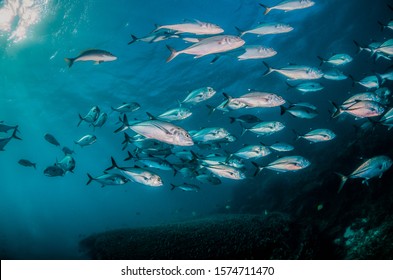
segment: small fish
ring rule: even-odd
[[[85,117],[82,117],[79,113],[79,118],[80,120],[77,126],[79,127],[80,123],[81,125],[82,121],[84,121],[88,123],[92,124],[96,121],[100,114],[100,110],[98,106],[95,106],[91,108],[88,113]]]
[[[349,77],[339,70],[335,68],[327,70],[326,70],[325,69],[323,76],[325,79],[338,81],[341,80],[345,80]]]
[[[359,178],[365,179],[361,182],[364,184],[368,184],[368,180],[372,178],[377,177],[381,178],[384,172],[388,170],[392,166],[393,162],[388,156],[381,155],[383,156],[378,156],[371,158],[367,160],[351,173],[350,175],[346,176],[339,173],[335,173],[341,177],[341,183],[339,187],[338,192],[339,193],[348,179]]]
[[[349,76],[353,82],[353,86],[356,84],[358,84],[366,88],[371,89],[377,89],[379,88],[381,83],[380,82],[379,77],[375,75],[368,76],[360,80],[355,80],[350,74]]]
[[[269,146],[268,147],[276,151],[281,152],[288,152],[294,150],[294,147],[292,145],[285,143],[279,142],[277,142]]]
[[[185,183],[181,185],[177,185],[171,184],[171,190],[173,190],[177,188],[187,192],[198,192],[200,191],[200,187],[196,185],[192,184]]]
[[[373,117],[382,115],[384,112],[384,106],[377,102],[373,101],[367,101],[369,100],[364,101],[360,100],[361,101],[355,101],[352,103],[344,104],[340,106],[338,106],[334,103],[332,101],[332,103],[334,107],[334,111],[332,115],[333,118],[337,117],[343,113],[347,113],[351,115],[355,116],[359,118]]]
[[[108,185],[122,185],[128,182],[129,180],[122,175],[118,174],[110,174],[106,173],[102,175],[95,178],[93,178],[88,172],[87,175],[89,179],[86,185],[88,185],[93,181],[95,181],[101,184],[101,187],[104,187]]]
[[[254,175],[254,176],[258,175],[260,171],[266,168],[275,171],[279,172],[296,171],[303,169],[309,166],[311,164],[308,160],[301,156],[286,156],[288,157],[284,157],[280,158],[265,166],[258,166],[254,161],[253,164],[257,169]]]
[[[297,139],[303,138],[313,143],[329,141],[335,138],[336,136],[334,132],[328,129],[315,129],[303,135],[297,135]]]
[[[235,27],[238,31],[240,33],[240,37],[244,36],[246,34],[255,34],[259,36],[269,35],[286,33],[291,32],[294,28],[287,24],[274,22],[269,22],[265,23],[262,23],[256,26],[249,30],[242,30],[236,27]]]
[[[214,176],[213,176],[206,174],[201,174],[195,177],[195,178],[199,181],[203,183],[214,185],[218,185],[222,183],[220,179]]]
[[[18,131],[17,128],[15,128],[12,135],[9,137],[4,138],[0,138],[0,151],[4,151],[4,147],[14,138],[19,140],[23,140],[21,138],[16,135],[17,131]]]
[[[385,55],[389,56],[393,56],[393,39],[390,39],[384,42],[378,47],[373,50],[372,53],[373,54],[377,52],[383,53]]]
[[[239,61],[253,59],[260,59],[269,58],[274,56],[278,53],[272,48],[270,48],[262,46],[254,46],[251,45],[244,47],[245,52],[237,57]]]
[[[195,55],[194,59],[195,58],[199,58],[210,54],[214,54],[226,52],[232,50],[239,48],[245,44],[245,41],[239,37],[230,35],[218,35],[220,36],[215,36],[203,39],[197,43],[196,43],[185,49],[180,51],[177,51],[169,46],[166,47],[171,51],[171,55],[167,59],[166,61],[169,62],[173,59],[180,54],[186,54]]]
[[[66,63],[67,61],[68,67],[71,67],[75,62],[80,61],[93,61],[96,63],[94,64],[99,64],[103,62],[113,61],[117,59],[118,58],[109,52],[104,50],[94,49],[90,49],[92,50],[87,50],[80,53],[77,57],[73,58],[65,58]]]
[[[108,118],[108,117],[107,113],[101,113],[97,119],[92,125],[93,125],[95,129],[97,127],[101,128],[106,122]]]
[[[146,121],[138,122],[131,124],[128,123],[127,117],[125,114],[123,120],[123,125],[118,129],[114,132],[118,132],[128,128],[141,135],[147,138],[157,140],[169,144],[181,146],[192,146],[194,143],[190,135],[187,131],[180,127],[172,124],[171,123],[153,119]],[[151,113],[147,115],[151,117]]]
[[[92,135],[86,135],[82,137],[78,140],[73,142],[76,144],[80,145],[82,147],[86,146],[91,145],[96,142],[97,139],[96,136]]]
[[[155,29],[154,33],[155,32],[161,29],[168,29],[176,32],[176,34],[185,33],[191,33],[197,35],[214,35],[219,34],[224,32],[224,30],[219,26],[215,24],[206,22],[203,22],[196,20],[195,21],[178,24],[168,25],[159,26]]]
[[[262,145],[249,145],[240,149],[232,155],[235,155],[241,158],[245,159],[249,159],[265,157],[271,153],[270,149]]]
[[[317,68],[307,66],[291,65],[280,69],[276,69],[271,67],[265,62],[263,62],[267,69],[263,76],[265,76],[273,72],[276,72],[286,77],[290,80],[310,80],[319,79],[323,76],[323,72]]]
[[[71,155],[75,152],[74,151],[65,146],[62,148],[63,153],[66,155]]]
[[[3,123],[5,122],[1,121],[0,122],[0,132],[2,132],[6,133],[10,130],[17,130],[19,133],[18,126],[19,125],[14,126],[10,126]]]
[[[381,31],[386,28],[387,29],[393,30],[393,21],[392,19],[386,24],[381,23],[383,22],[378,21],[378,23],[381,27]]]
[[[313,6],[316,3],[310,0],[285,0],[287,1],[283,1],[276,5],[272,7],[269,7],[263,4],[258,4],[261,6],[266,9],[265,10],[264,15],[268,14],[271,10],[281,10],[287,12],[295,10],[308,8]]]
[[[299,91],[303,93],[315,92],[323,90],[324,88],[322,84],[315,82],[304,82],[306,83],[301,83],[297,85],[290,85],[288,82],[287,84],[289,88],[294,88]]]
[[[35,170],[36,168],[36,163],[32,163],[31,161],[25,159],[21,159],[17,162],[21,165],[27,167],[34,167]]]
[[[377,94],[374,92],[365,92],[363,93],[359,93],[352,96],[343,102],[343,105],[346,105],[351,106],[354,102],[365,101],[372,101],[377,102],[383,104],[387,102],[384,97],[379,94]]]
[[[56,162],[55,165],[63,169],[65,173],[68,172],[74,173],[73,172],[73,171],[75,168],[76,163],[75,162],[74,158],[70,155],[65,155],[61,160]]]
[[[140,42],[138,41],[149,43],[153,43],[169,39],[174,38],[180,38],[180,36],[173,31],[164,31],[160,30],[155,32],[154,32],[142,37],[136,37],[135,35],[131,34],[131,41],[128,42],[128,45],[130,45],[136,42]]]
[[[56,146],[60,146],[60,144],[53,135],[52,135],[48,133],[47,132],[44,136],[44,139],[48,142]]]
[[[346,54],[336,54],[327,59],[321,58],[323,57],[318,56],[318,59],[321,60],[320,66],[325,63],[330,64],[335,66],[339,66],[344,65],[350,63],[353,59],[350,55]]]
[[[64,176],[65,172],[62,168],[56,165],[54,165],[47,167],[44,171],[44,175],[50,177]]]
[[[213,127],[209,128],[206,128],[202,129],[196,133],[192,136],[192,139],[197,142],[204,142],[215,141],[223,139],[230,135],[230,134],[225,128],[217,127]]]
[[[245,174],[236,168],[227,165],[221,164],[217,164],[219,165],[213,165],[201,166],[207,169],[214,174],[219,177],[221,177],[236,180],[242,180],[246,178]]]
[[[215,95],[216,91],[211,87],[204,87],[191,91],[188,95],[181,103],[185,103],[196,104],[209,99]]]
[[[173,171],[173,167],[172,166],[168,161],[158,158],[148,157],[150,158],[141,158],[137,157],[136,159],[137,163],[140,163],[144,165],[144,167],[148,167],[166,171]],[[128,153],[128,157],[123,161],[127,161],[133,159],[134,157],[129,151]]]
[[[245,114],[237,117],[228,117],[230,118],[230,122],[231,124],[235,122],[236,121],[242,123],[250,123],[250,124],[254,123],[261,122],[261,119],[253,115],[249,114]]]
[[[141,106],[136,102],[131,102],[129,103],[124,103],[121,105],[115,108],[113,107],[111,107],[112,110],[117,112],[124,113],[130,113],[139,110]]]
[[[235,104],[240,103],[238,104],[243,104],[246,106],[240,106],[238,107],[247,108],[270,108],[279,106],[285,103],[286,102],[282,97],[277,95],[273,93],[261,92],[256,91],[248,93],[236,98],[232,97],[225,93],[223,93],[225,97],[228,101],[228,103]]]
[[[306,119],[312,119],[318,116],[318,112],[314,109],[305,106],[301,106],[293,104],[286,108],[284,106],[280,106],[281,110],[281,115],[285,114],[287,112],[293,116],[297,118]]]
[[[285,125],[280,122],[276,121],[269,121],[267,122],[262,122],[257,124],[250,128],[248,128],[242,127],[242,136],[246,131],[250,131],[256,134],[264,136],[268,136],[278,132],[284,129]]]
[[[165,112],[157,116],[157,118],[166,121],[176,121],[183,120],[191,116],[192,114],[191,110],[187,108],[181,107],[173,109],[172,109]]]

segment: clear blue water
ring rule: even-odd
[[[393,16],[385,1],[318,1],[314,7],[288,13],[273,11],[264,17],[262,9],[255,0],[239,0],[193,1],[189,0],[107,1],[40,1],[36,0],[33,6],[18,10],[17,15],[12,15],[9,27],[0,22],[0,120],[12,125],[19,124],[22,141],[12,140],[0,154],[0,254],[8,258],[85,258],[78,251],[78,242],[83,236],[110,229],[167,223],[206,215],[231,204],[233,191],[247,184],[255,184],[255,179],[240,181],[223,180],[223,184],[218,186],[202,185],[199,193],[171,191],[169,184],[187,182],[185,178],[158,171],[165,183],[162,188],[152,188],[134,183],[103,188],[94,183],[88,186],[86,172],[98,177],[109,164],[111,155],[119,161],[127,155],[121,149],[122,134],[114,134],[118,113],[112,113],[104,127],[93,131],[98,139],[94,145],[84,148],[74,147],[73,141],[92,131],[85,123],[78,127],[78,113],[84,115],[94,104],[109,114],[110,108],[132,100],[141,104],[141,110],[128,115],[132,118],[146,119],[145,112],[158,114],[177,105],[177,100],[183,100],[189,90],[211,85],[218,93],[205,104],[217,105],[223,100],[222,91],[235,96],[243,95],[249,89],[258,89],[279,94],[292,102],[307,101],[317,106],[320,114],[315,120],[300,120],[287,115],[281,117],[278,109],[258,109],[242,110],[229,113],[216,112],[210,117],[204,103],[193,107],[193,117],[178,124],[188,130],[211,126],[223,126],[240,139],[222,150],[234,151],[244,144],[252,144],[261,141],[271,144],[278,140],[295,144],[296,150],[291,154],[300,154],[310,159],[313,167],[298,173],[282,174],[266,171],[259,177],[259,181],[275,176],[302,177],[324,163],[320,153],[333,155],[332,147],[344,147],[353,137],[352,125],[360,122],[351,117],[336,121],[329,119],[330,99],[340,103],[348,97],[348,92],[362,92],[362,87],[352,88],[351,80],[337,81],[321,80],[325,87],[322,92],[306,95],[287,89],[284,78],[275,73],[262,78],[265,68],[260,60],[238,61],[232,56],[224,56],[211,65],[212,56],[196,59],[188,55],[180,55],[169,63],[164,62],[169,55],[165,43],[181,50],[188,45],[177,39],[149,44],[140,41],[127,46],[131,33],[139,37],[146,35],[154,29],[154,24],[171,24],[181,22],[185,19],[197,19],[218,24],[229,34],[237,35],[235,25],[245,30],[262,21],[281,21],[292,25],[295,29],[292,33],[262,37],[247,34],[244,38],[249,45],[260,44],[274,48],[279,54],[265,61],[275,67],[283,67],[290,63],[313,66],[319,66],[317,55],[327,57],[334,53],[349,53],[355,61],[339,69],[358,78],[385,70],[390,64],[384,59],[376,63],[365,53],[357,54],[352,39],[367,44],[373,40],[382,41],[391,37],[393,33],[388,30],[381,32],[377,20],[385,22]],[[241,129],[238,124],[229,124],[229,116],[236,116],[250,112],[265,120],[282,120],[288,128],[279,134],[261,139],[250,133],[240,137]],[[44,140],[45,132],[54,135],[61,144],[75,149],[76,168],[74,174],[52,178],[44,176],[43,170],[63,156],[62,151]],[[69,69],[63,58],[76,56],[81,50],[97,48],[109,51],[118,57],[117,61],[94,65],[90,62],[78,62]],[[333,129],[338,136],[334,143],[323,143],[311,146],[304,141],[295,142],[291,128],[303,132],[320,127]],[[17,37],[15,31],[23,24],[28,12],[37,9],[38,22],[27,27],[25,36]],[[11,2],[17,6],[23,5],[23,0],[0,1],[2,20]],[[23,167],[17,163],[22,157],[37,163],[37,169]],[[259,162],[268,162],[277,156],[273,155]],[[251,165],[246,165],[250,176],[254,170]],[[278,1],[263,1],[270,6]]]

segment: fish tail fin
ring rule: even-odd
[[[209,110],[208,116],[209,115],[210,116],[216,109],[216,107],[210,105],[206,105],[206,106]]]
[[[356,82],[354,78],[350,73],[348,76],[352,81],[352,87],[354,87]]]
[[[129,45],[137,41],[139,39],[137,37],[132,34],[131,35],[131,40],[132,41],[128,42],[128,46]]]
[[[122,142],[123,146],[122,150],[125,150],[130,142],[131,138],[127,133],[124,133],[124,141]]]
[[[36,165],[38,164],[34,163],[33,164],[34,169],[38,169],[36,167],[38,166]]]
[[[171,184],[171,191],[175,189],[177,186],[171,183],[170,186]]]
[[[281,116],[284,115],[287,109],[288,108],[283,107],[285,106],[280,106],[280,114]]]
[[[343,112],[340,107],[336,104],[334,102],[330,101],[331,104],[333,105],[334,109],[331,117],[334,118],[335,118],[342,114]]]
[[[242,129],[241,136],[242,136],[246,133],[248,129],[244,127],[244,126],[241,122],[240,124]]]
[[[129,125],[128,119],[126,114],[124,114],[123,117],[122,124],[119,128],[114,131],[114,133],[117,133],[126,129]]]
[[[88,172],[87,175],[89,179],[87,183],[85,184],[88,185],[94,180],[94,179]]]
[[[265,167],[260,166],[255,162],[251,162],[254,167],[256,167],[256,170],[254,174],[253,175],[254,177],[258,175],[263,169]]]
[[[133,159],[134,157],[129,150],[128,152],[127,150],[128,157],[123,160],[126,161]]]
[[[173,172],[173,176],[175,177],[177,175],[178,171],[174,166],[172,166]]]
[[[299,140],[299,139],[303,137],[295,130],[293,128],[292,131],[294,133],[295,137],[295,141]]]
[[[64,59],[67,64],[69,68],[72,67],[73,64],[75,60],[74,58],[66,58]]]
[[[341,180],[338,191],[336,192],[339,193],[340,193],[340,192],[343,188],[345,184],[348,179],[348,177],[340,173],[336,172],[334,173],[337,174],[340,178]]]
[[[166,45],[166,46],[171,53],[169,57],[167,58],[166,62],[169,62],[175,58],[179,53],[180,52],[178,52],[173,48],[168,45]]]
[[[263,4],[258,4],[265,9],[264,14],[265,15],[267,15],[271,10],[271,8]]]
[[[263,63],[267,69],[263,74],[262,76],[264,76],[262,77],[266,76],[275,71],[275,69],[271,68],[270,65],[263,61]]]
[[[357,50],[356,54],[358,54],[366,48],[364,47],[357,42],[358,41],[353,40],[353,41],[357,48]]]
[[[78,115],[80,120],[79,121],[77,125],[78,128],[84,119],[79,113]]]
[[[383,31],[386,26],[386,25],[379,21],[376,22],[381,26],[381,31]]]
[[[106,169],[104,170],[107,171],[111,170],[115,168],[119,169],[119,168],[114,158],[112,157],[111,156],[111,161],[112,165]]]
[[[157,24],[154,24],[155,28],[151,33],[154,33],[163,28],[163,27]]]
[[[236,31],[237,30],[239,38],[240,37],[242,37],[245,33],[245,31],[235,26]]]
[[[317,56],[317,58],[321,61],[319,65],[320,66],[321,66],[327,61],[325,59],[320,56]]]
[[[236,118],[234,117],[229,117],[230,121],[230,124],[234,123],[236,120]]]
[[[223,107],[224,109],[233,98],[229,95],[226,93],[224,92],[222,93],[227,100],[225,104],[224,103]]]
[[[21,138],[16,135],[17,131],[17,129],[15,128],[11,137],[19,140],[22,140],[22,138]]]

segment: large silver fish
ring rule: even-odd
[[[293,30],[293,29],[294,28],[287,24],[274,22],[270,22],[266,23],[262,23],[248,30],[240,30],[239,28],[235,28],[239,31],[241,37],[246,34],[255,34],[259,36],[274,34],[288,33],[289,32]]]
[[[373,51],[373,53],[378,52],[380,52],[384,54],[389,56],[393,56],[393,39],[389,39],[383,43],[377,48],[376,47]]]
[[[225,93],[223,93],[225,97],[228,101],[228,104],[243,104],[246,106],[238,106],[241,108],[268,108],[277,107],[285,103],[286,102],[282,97],[272,93],[260,92],[254,91],[256,92],[252,92],[248,93],[236,98],[232,97]]]
[[[317,68],[307,66],[293,65],[288,66],[280,69],[276,69],[271,67],[265,62],[263,62],[266,67],[269,69],[265,70],[267,71],[262,75],[265,76],[273,72],[276,72],[286,77],[290,80],[310,80],[319,79],[323,77],[323,72]]]
[[[89,134],[80,138],[79,140],[73,142],[76,144],[80,145],[82,147],[86,146],[91,145],[97,141],[97,139],[95,135],[89,135]]]
[[[264,157],[270,154],[271,153],[270,149],[263,145],[249,145],[240,149],[236,152],[233,154],[241,158],[246,159],[259,158]]]
[[[245,174],[236,168],[227,165],[221,164],[217,164],[219,165],[212,165],[202,166],[209,170],[212,173],[219,177],[231,179],[236,180],[242,180],[246,178]]]
[[[65,173],[66,172],[72,172],[73,174],[73,171],[75,168],[76,163],[74,159],[71,155],[65,155],[61,160],[56,162],[55,165],[63,169]]]
[[[335,138],[336,136],[334,132],[328,129],[315,129],[303,135],[297,135],[297,139],[303,138],[313,143],[329,141]]]
[[[226,129],[219,127],[211,127],[209,128],[205,128],[200,130],[192,136],[193,140],[197,142],[202,142],[217,141],[225,138],[229,136],[230,134]]]
[[[276,121],[270,121],[266,122],[262,122],[257,124],[250,128],[246,128],[242,127],[243,128],[241,136],[242,135],[247,131],[250,131],[256,134],[264,136],[268,136],[272,134],[276,133],[284,129],[285,127],[285,125],[280,122]]]
[[[388,156],[381,155],[383,156],[377,156],[367,160],[349,175],[347,176],[337,173],[341,179],[341,183],[339,187],[338,192],[339,193],[348,179],[357,178],[363,178],[362,183],[367,184],[369,179],[376,177],[382,177],[383,173],[389,169],[392,166],[393,162]]]
[[[190,135],[187,131],[180,127],[172,124],[168,122],[152,119],[147,121],[138,122],[129,124],[126,115],[124,115],[123,120],[123,125],[118,129],[114,132],[118,132],[128,128],[141,135],[147,138],[157,140],[169,144],[181,146],[191,146],[194,144],[192,139]],[[152,115],[148,114],[150,117]]]
[[[339,106],[338,106],[334,103],[332,103],[335,109],[335,110],[332,115],[333,118],[337,117],[343,113],[347,113],[351,115],[355,116],[359,118],[373,117],[382,115],[384,112],[384,106],[377,102],[365,100],[365,101],[359,100],[361,101],[355,101],[351,103],[344,103],[343,105]]]
[[[73,58],[65,58],[66,63],[67,61],[68,67],[71,67],[75,62],[80,61],[93,61],[96,63],[94,64],[99,64],[103,62],[113,61],[117,59],[118,58],[109,52],[104,50],[94,49],[90,49],[92,50],[87,50],[80,53],[77,57]]]
[[[185,103],[196,104],[209,99],[214,96],[216,92],[213,88],[209,87],[204,87],[191,91],[188,95],[181,103]]]
[[[374,75],[368,76],[360,80],[355,80],[350,74],[349,76],[353,82],[353,86],[356,84],[358,84],[369,89],[377,89],[380,87],[381,83],[381,82],[378,76]]]
[[[81,125],[82,121],[84,121],[90,124],[94,123],[96,121],[100,114],[100,110],[98,106],[95,106],[91,108],[88,113],[85,117],[83,117],[79,114],[78,113],[79,117],[80,120],[77,126],[79,127],[80,123]]]
[[[254,175],[255,176],[262,170],[266,168],[267,169],[273,170],[278,172],[297,171],[305,168],[309,166],[311,164],[308,160],[301,156],[286,156],[288,157],[283,157],[277,160],[276,160],[265,166],[260,166],[253,162],[253,164],[257,169]]]
[[[157,116],[157,118],[166,121],[174,121],[183,120],[191,116],[192,114],[191,110],[187,108],[181,107],[173,109],[172,109],[165,112]]]
[[[260,59],[272,57],[276,55],[278,53],[272,48],[266,47],[258,45],[254,46],[255,45],[249,45],[245,47],[244,48],[245,52],[237,57],[239,61],[253,59]]]
[[[321,61],[320,66],[325,63],[330,64],[335,66],[339,66],[344,65],[350,63],[353,59],[350,55],[346,54],[336,54],[327,59],[325,59],[319,56],[318,57]]]
[[[202,22],[197,20],[194,21],[196,22],[189,22],[177,24],[169,25],[158,26],[155,30],[154,32],[155,32],[162,29],[168,29],[176,32],[176,34],[183,33],[191,33],[197,35],[213,35],[223,33],[224,31],[221,27],[215,24],[206,22]]]
[[[204,39],[200,41],[181,51],[177,51],[169,46],[167,46],[171,53],[171,54],[166,61],[168,62],[172,60],[180,54],[186,54],[195,55],[194,59],[195,58],[199,58],[211,54],[215,54],[225,52],[239,48],[245,44],[245,41],[239,37],[230,35],[218,35],[220,36],[215,36]]]
[[[266,9],[265,10],[264,15],[268,14],[271,10],[281,10],[287,12],[295,10],[308,8],[314,5],[316,3],[310,0],[285,0],[287,1],[283,1],[276,5],[272,7],[269,7],[263,4],[259,4]]]

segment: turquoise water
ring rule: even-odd
[[[154,30],[154,25],[179,23],[186,19],[197,19],[218,24],[225,30],[225,34],[238,35],[235,26],[246,30],[261,21],[280,21],[291,24],[295,29],[291,33],[260,37],[248,34],[243,37],[248,45],[259,44],[275,48],[277,56],[264,60],[275,67],[283,67],[291,63],[319,67],[317,56],[327,57],[334,53],[347,53],[354,57],[353,62],[339,69],[358,78],[385,70],[392,63],[382,59],[375,62],[365,53],[357,54],[352,39],[368,45],[372,40],[384,41],[392,36],[392,30],[380,31],[377,20],[385,22],[393,16],[384,1],[319,1],[311,8],[287,13],[273,11],[264,17],[260,1],[244,0],[190,1],[186,0],[112,1],[31,1],[33,6],[22,6],[29,1],[0,1],[1,20],[0,25],[0,120],[11,125],[19,125],[21,141],[13,139],[0,154],[1,171],[0,186],[0,254],[6,258],[85,258],[78,251],[78,240],[92,233],[118,228],[151,225],[190,219],[225,209],[231,211],[234,190],[279,176],[289,176],[289,180],[303,176],[325,164],[322,155],[334,157],[332,147],[345,149],[345,145],[355,137],[351,125],[363,123],[350,117],[335,121],[330,120],[331,100],[341,103],[349,93],[363,92],[361,87],[352,88],[351,80],[339,81],[321,80],[325,88],[322,92],[303,95],[287,88],[284,78],[275,73],[262,78],[266,69],[261,60],[238,61],[233,54],[224,56],[211,65],[212,55],[194,60],[192,56],[181,54],[169,63],[164,62],[169,55],[167,44],[179,50],[189,46],[179,39],[153,43],[137,42],[127,46],[132,34],[138,37],[144,36]],[[298,173],[282,174],[266,171],[257,180],[252,178],[255,169],[247,162],[246,173],[250,178],[244,181],[223,180],[220,186],[200,185],[201,191],[195,194],[170,189],[170,183],[199,182],[163,171],[156,171],[163,177],[164,187],[155,188],[133,183],[102,188],[95,182],[86,187],[87,173],[97,176],[110,165],[111,155],[119,162],[128,155],[122,149],[123,134],[112,133],[118,126],[118,113],[111,113],[107,122],[102,128],[93,129],[83,122],[78,128],[78,114],[85,115],[94,105],[109,114],[112,107],[133,101],[141,104],[141,109],[129,115],[129,119],[147,120],[145,112],[158,114],[177,105],[177,100],[183,100],[189,91],[211,85],[218,93],[207,102],[192,107],[193,117],[179,123],[187,131],[215,125],[225,127],[239,139],[218,151],[235,151],[244,144],[255,144],[260,141],[270,144],[281,140],[294,144],[296,149],[291,155],[301,154],[313,162],[311,167]],[[279,109],[253,109],[226,113],[216,112],[209,116],[205,103],[216,106],[223,101],[222,91],[238,97],[249,89],[258,89],[279,94],[292,102],[306,101],[318,106],[319,116],[312,120],[296,119],[288,115],[280,116]],[[263,120],[282,120],[288,128],[276,135],[260,139],[250,132],[240,137],[241,129],[238,123],[230,124],[228,116],[237,116],[251,112]],[[45,133],[53,134],[60,143],[75,150],[76,171],[61,177],[45,177],[42,170],[64,156],[60,148],[47,143],[44,138]],[[77,62],[69,69],[63,58],[77,56],[81,51],[92,48],[108,50],[119,58],[115,61],[94,65],[90,62]],[[321,127],[333,129],[338,136],[333,144],[328,142],[310,146],[306,141],[295,142],[291,128],[302,132]],[[74,145],[73,141],[88,133],[94,133],[98,140],[91,146],[82,148]],[[23,158],[37,163],[37,170],[19,165],[18,160]],[[258,162],[267,163],[276,158],[276,154]],[[209,152],[193,146],[194,151],[204,153]],[[278,1],[264,1],[270,6]],[[391,87],[389,80],[385,86]]]

